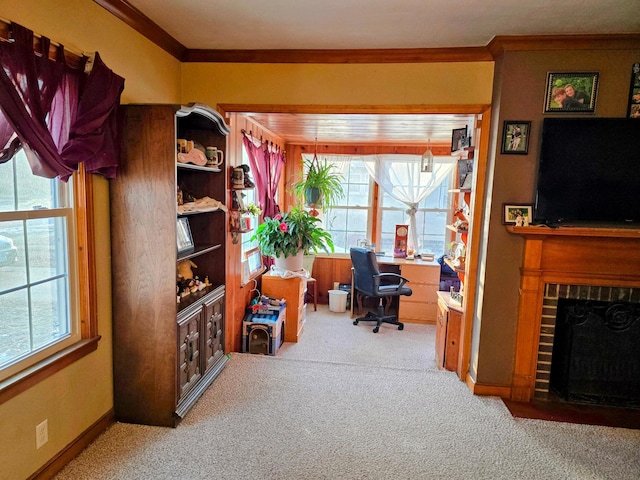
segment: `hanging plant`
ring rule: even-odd
[[[306,171],[305,179],[292,185],[295,194],[299,199],[304,200],[305,205],[313,209],[322,208],[326,211],[330,210],[344,195],[343,184],[344,180],[341,174],[333,172],[335,166],[328,163],[326,158],[322,164],[318,159],[316,151],[312,159],[304,162],[304,168]]]

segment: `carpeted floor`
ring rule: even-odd
[[[341,317],[324,311],[310,315],[301,342],[295,345],[286,344],[277,357],[233,353],[225,369],[176,429],[116,423],[62,471],[56,479],[296,479],[538,479],[623,480],[640,478],[640,431],[635,430],[513,418],[500,399],[474,396],[454,373],[436,370],[423,355],[422,343],[432,334],[432,326],[400,331],[385,328],[375,335],[367,325],[352,326],[346,315]],[[351,353],[330,351],[329,329],[337,328],[332,334],[353,335],[372,346],[357,359],[352,353],[361,347],[351,346]],[[419,346],[414,354],[388,351],[380,341],[394,342],[395,333],[404,334],[405,345]],[[318,349],[314,354],[309,346],[309,358],[304,358],[305,342]],[[397,362],[393,365],[375,364],[383,359]]]

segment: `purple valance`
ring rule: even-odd
[[[11,29],[13,42],[0,42],[0,163],[7,161],[20,147],[24,148],[34,174],[49,178],[57,177],[65,181],[72,175],[80,163],[84,163],[88,173],[99,173],[111,179],[116,175],[118,154],[116,134],[116,112],[124,85],[124,79],[111,71],[96,52],[92,70],[89,75],[83,73],[87,58],[83,57],[79,67],[74,69],[66,64],[63,46],[57,47],[56,60],[49,59],[50,39],[41,36],[41,52],[33,52],[33,31],[13,23]]]

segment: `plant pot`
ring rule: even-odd
[[[302,270],[303,267],[304,251],[300,250],[298,254],[294,256],[284,257],[283,256],[275,257],[274,260],[275,267],[283,270],[296,271],[296,272]]]
[[[306,206],[310,207],[319,208],[322,206],[322,198],[320,189],[316,187],[307,187],[305,190],[305,196]]]

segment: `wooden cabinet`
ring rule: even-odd
[[[297,342],[303,332],[306,315],[306,306],[304,300],[304,294],[306,287],[306,279],[299,277],[283,278],[270,272],[262,276],[262,288],[263,294],[273,298],[285,299],[286,303],[286,315],[284,340],[288,342]]]
[[[438,310],[436,328],[436,363],[439,369],[444,369],[454,371],[458,371],[458,364],[459,348],[461,336],[461,330],[462,312],[461,308],[451,301],[451,295],[447,292],[438,292]]]
[[[440,266],[437,262],[411,261],[408,260],[400,266],[400,274],[409,280],[408,286],[412,289],[412,296],[401,296],[399,299],[399,320],[403,322],[412,323],[424,323],[433,324],[436,322],[437,302],[437,293],[439,289],[440,275]]]
[[[175,426],[215,378],[227,360],[224,354],[224,330],[227,215],[223,206],[227,193],[227,176],[221,169],[177,162],[176,143],[178,138],[193,141],[196,146],[213,146],[225,152],[228,129],[218,112],[198,104],[185,107],[177,105],[124,105],[121,112],[122,125],[121,164],[117,178],[110,182],[110,197],[112,245],[114,385],[114,407],[116,420],[153,425]],[[208,279],[208,286],[177,300],[176,269],[179,260],[191,260],[196,266],[192,271],[202,280]],[[187,219],[193,243],[191,247],[178,254],[177,221],[178,217]],[[177,193],[178,189],[200,201],[190,208],[178,208]]]

